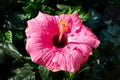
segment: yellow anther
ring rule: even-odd
[[[69,24],[68,23],[68,22],[64,20],[60,20],[58,24],[59,29],[60,33],[63,33],[68,31]]]

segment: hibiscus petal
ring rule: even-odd
[[[76,47],[76,44],[70,44],[65,47],[66,48],[61,49],[61,51],[60,52],[56,52],[54,58],[53,57],[53,62],[55,62],[59,64],[60,66],[60,70],[72,72],[76,72],[80,67],[80,65],[81,65],[85,62],[86,62],[88,58],[92,51],[91,47],[87,46],[89,45],[78,44]]]
[[[52,38],[54,34],[52,34],[58,32],[58,26],[57,28],[56,18],[53,16],[49,16],[51,15],[44,14],[40,12],[39,13],[37,17],[27,21],[28,26],[25,31],[27,37],[26,48],[27,51],[30,55],[32,59],[32,61],[37,63],[37,61],[41,59],[42,56],[46,54],[46,52],[50,51],[53,47],[53,45]]]
[[[50,15],[44,14],[40,12],[39,13],[37,17],[27,21],[27,24],[28,26],[25,32],[26,32],[26,35],[30,35],[35,32],[39,33],[39,34],[43,33],[47,33],[51,35],[54,33],[59,32],[59,30],[57,26],[57,22],[55,17]]]
[[[94,48],[97,48],[99,46],[100,42],[97,37],[93,34],[91,30],[83,25],[81,26],[83,26],[81,30],[75,33],[69,33],[68,36],[68,43],[74,43],[85,44],[90,46]]]
[[[80,19],[78,14],[77,13],[73,13],[72,15],[71,13],[71,17],[74,25],[73,27],[80,26],[81,25],[83,21]]]
[[[71,33],[68,33],[68,43],[76,43],[85,44],[90,46],[94,48],[97,48],[99,46],[100,42],[97,38],[88,27],[84,26],[84,24],[83,24],[81,19],[79,17],[77,13],[75,13],[71,15],[71,18],[73,22],[71,30]]]

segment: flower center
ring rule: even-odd
[[[53,36],[53,40],[51,41],[53,41],[53,45],[59,48],[61,48],[65,47],[66,44],[67,46],[67,35],[63,34],[63,35],[60,41],[59,42],[59,38],[60,34],[56,34]]]
[[[59,31],[60,33],[53,36],[53,43],[56,47],[61,48],[65,47],[65,46],[67,43],[67,35],[64,33],[68,31],[69,25],[68,27],[68,22],[62,19],[62,21],[61,19],[58,23]]]

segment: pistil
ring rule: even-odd
[[[64,34],[64,32],[60,32],[59,38],[58,41],[60,44],[60,40],[61,41]]]

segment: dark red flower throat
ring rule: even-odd
[[[60,41],[59,38],[60,34],[57,34],[53,36],[53,41],[52,39],[54,46],[56,46],[58,48],[62,48],[66,46],[67,44],[68,39],[67,41],[67,35],[63,34],[63,35]]]

